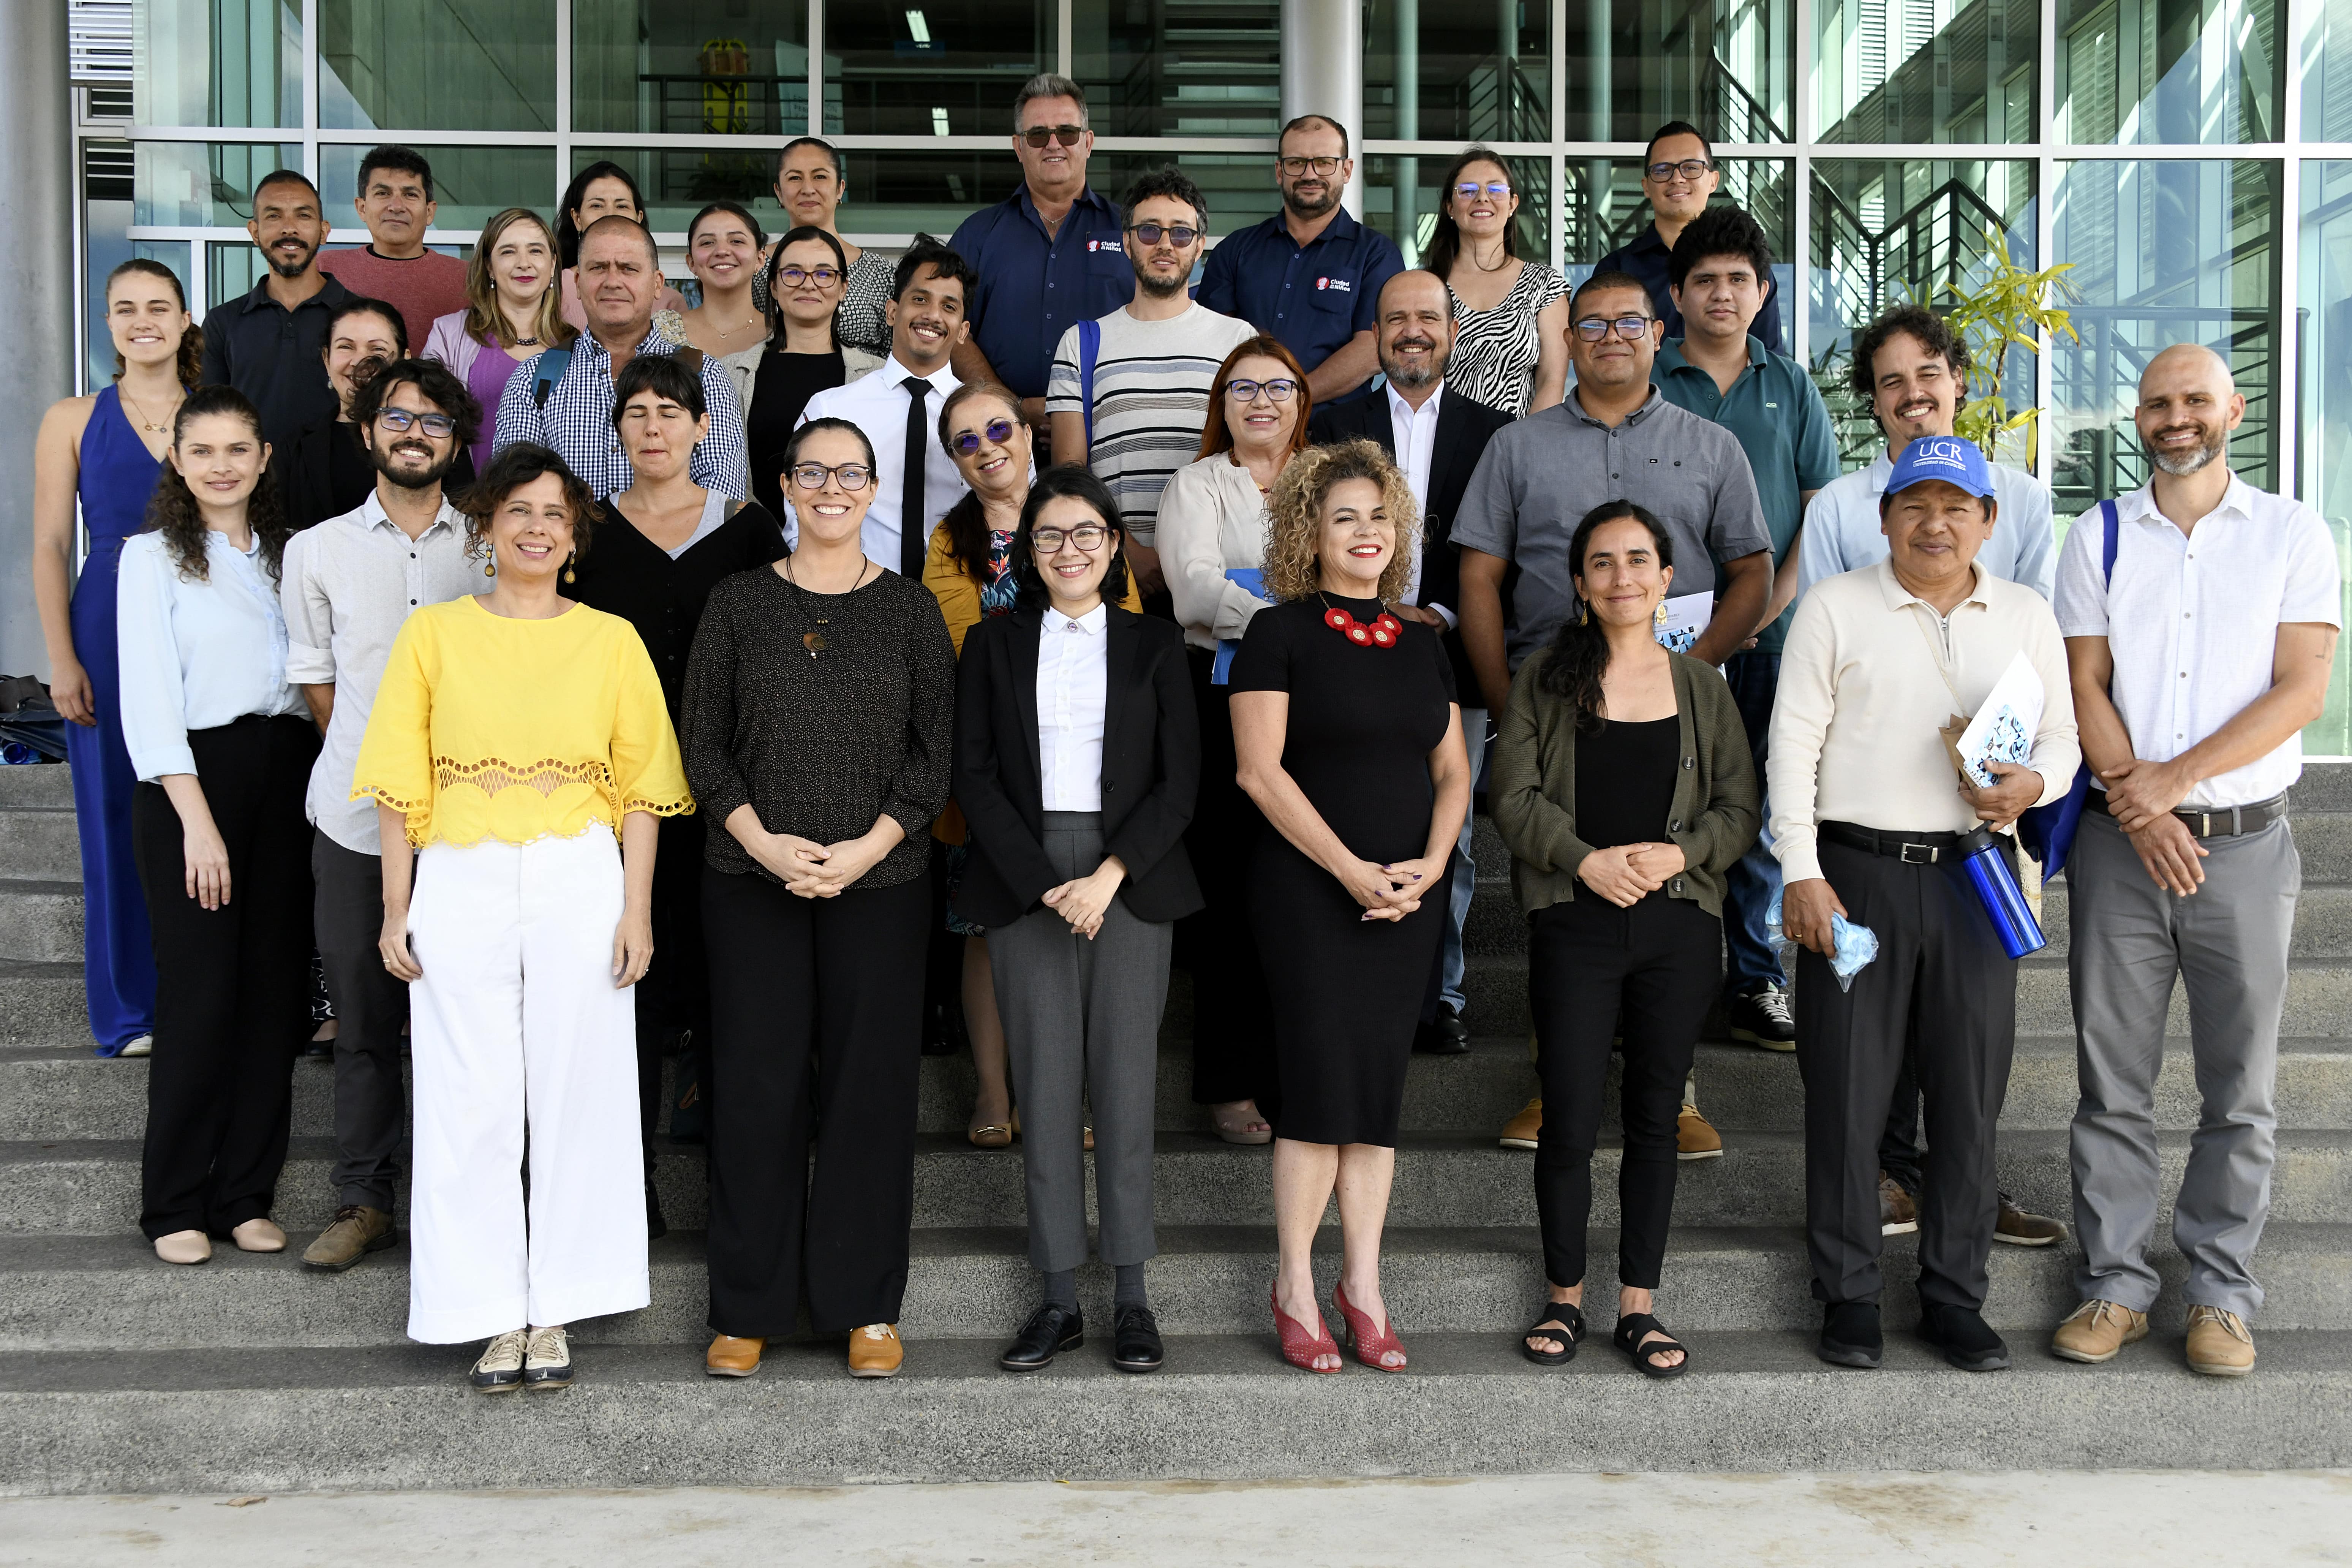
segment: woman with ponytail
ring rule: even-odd
[[[1545,1108],[1535,1174],[1548,1289],[1520,1345],[1528,1359],[1550,1367],[1570,1361],[1584,1335],[1585,1240],[1591,1200],[1591,1171],[1613,1040],[1622,1037],[1622,1150],[1616,1346],[1651,1378],[1681,1376],[1689,1357],[1653,1315],[1676,1179],[1676,1119],[1703,1017],[1720,984],[1725,874],[1755,840],[1759,824],[1759,786],[1745,731],[1727,686],[1713,668],[1659,645],[1653,629],[1673,578],[1672,542],[1656,517],[1629,500],[1597,506],[1580,521],[1569,551],[1580,606],[1548,647],[1527,658],[1514,680],[1493,759],[1489,804],[1513,859],[1513,888],[1529,921],[1529,983]]]

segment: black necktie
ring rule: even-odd
[[[901,383],[909,398],[905,432],[900,517],[901,526],[900,570],[903,576],[920,583],[928,552],[929,531],[925,516],[925,477],[929,438],[926,398],[931,384],[924,378],[909,375]]]

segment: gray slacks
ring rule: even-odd
[[[1076,936],[1060,913],[1042,908],[988,933],[988,947],[1022,1126],[1031,1261],[1043,1273],[1074,1269],[1087,1257],[1086,1175],[1082,1142],[1087,1105],[1091,1103],[1101,1259],[1111,1266],[1142,1263],[1156,1254],[1151,1191],[1157,1050],[1172,948],[1173,923],[1140,921],[1116,898],[1093,940]],[[1097,814],[1046,812],[1042,842],[1056,875],[1066,879],[1092,874],[1104,856]]]
[[[331,1176],[339,1205],[362,1205],[392,1213],[406,1110],[402,1063],[403,1026],[408,1016],[407,986],[386,971],[379,948],[383,918],[380,858],[346,849],[314,827],[312,852],[315,937],[339,1026],[334,1046],[336,1159]]]
[[[2186,899],[2158,888],[2112,817],[2086,811],[2065,873],[2070,891],[2070,985],[2076,1026],[2080,1098],[2070,1137],[2076,1229],[2083,1249],[2077,1293],[2145,1311],[2156,1301],[2160,1280],[2146,1257],[2159,1209],[2159,1157],[2154,1122],[2154,1091],[2164,1052],[2168,1007],[2177,974],[2186,983],[2195,1075],[2201,1108],[2174,1210],[2173,1237],[2189,1265],[2184,1300],[2252,1317],[2263,1297],[2249,1268],[2267,1215],[2275,1149],[2275,1064],[2301,867],[2290,828],[2284,819],[2254,834],[2202,838],[2204,883]]]

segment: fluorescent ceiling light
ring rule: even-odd
[[[951,134],[949,113],[945,107],[934,107],[932,110],[932,120],[935,135],[945,136]]]
[[[919,46],[928,46],[932,42],[924,13],[919,9],[905,12],[912,40]]]

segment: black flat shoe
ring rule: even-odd
[[[1612,1342],[1633,1361],[1635,1367],[1651,1379],[1666,1380],[1682,1376],[1690,1367],[1690,1356],[1687,1348],[1671,1337],[1655,1316],[1644,1312],[1620,1316],[1612,1331]],[[1667,1365],[1654,1359],[1659,1355],[1677,1351],[1683,1352],[1683,1360]],[[1664,1336],[1643,1344],[1645,1336],[1654,1334]]]
[[[1458,1012],[1449,1005],[1440,1003],[1434,1020],[1417,1026],[1413,1049],[1423,1054],[1450,1056],[1466,1054],[1471,1050],[1470,1035]]]
[[[1160,1369],[1164,1358],[1164,1348],[1153,1312],[1145,1305],[1131,1305],[1115,1308],[1112,1365],[1118,1370],[1129,1373],[1149,1373]]]
[[[1082,1312],[1076,1307],[1066,1308],[1048,1302],[1035,1310],[1019,1331],[1013,1342],[1000,1358],[1000,1366],[1010,1372],[1029,1372],[1050,1366],[1058,1353],[1078,1348],[1085,1342]]]
[[[1883,1357],[1883,1340],[1878,1305],[1869,1302],[1843,1302],[1826,1307],[1817,1352],[1822,1360],[1832,1364],[1865,1369],[1878,1369]]]
[[[2008,1347],[2000,1335],[1987,1325],[1979,1311],[1953,1305],[1924,1303],[1919,1331],[1922,1340],[1941,1351],[1948,1363],[1966,1372],[1985,1372],[2008,1369],[2011,1363]]]
[[[1587,1322],[1579,1306],[1563,1302],[1554,1302],[1547,1298],[1539,1304],[1534,1322],[1518,1339],[1520,1352],[1534,1364],[1549,1367],[1563,1366],[1574,1359],[1579,1345],[1587,1333]],[[1562,1342],[1565,1348],[1555,1352],[1542,1352],[1526,1343],[1528,1337],[1548,1337]],[[1550,1323],[1565,1324],[1565,1331],[1543,1327]]]

